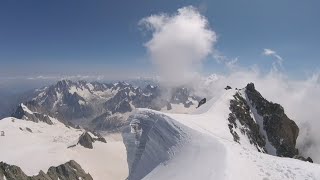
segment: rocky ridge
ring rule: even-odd
[[[293,157],[299,154],[295,144],[300,130],[294,121],[287,117],[282,106],[278,104],[270,102],[264,98],[255,88],[254,83],[249,83],[245,88],[237,91],[230,103],[230,112],[228,120],[230,132],[233,136],[235,141],[239,143],[239,134],[234,130],[239,129],[242,134],[247,136],[251,143],[256,147],[258,151],[267,153],[283,157]],[[276,152],[270,152],[274,150]]]
[[[56,179],[65,180],[80,180],[78,179],[87,180],[93,180],[93,179],[90,174],[88,174],[83,170],[79,164],[72,160],[64,164],[54,167],[53,166],[48,169],[47,173],[40,171],[38,175],[32,176],[28,176],[17,166],[13,165],[9,165],[3,162],[0,162],[0,180],[58,180]]]

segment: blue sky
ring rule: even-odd
[[[5,77],[43,75],[101,74],[112,72],[127,71],[134,72],[153,72],[152,67],[143,44],[150,38],[150,34],[143,32],[137,23],[142,19],[152,14],[165,13],[174,13],[179,8],[190,5],[197,7],[202,14],[208,19],[211,29],[217,33],[218,39],[215,47],[220,53],[229,58],[239,57],[238,65],[249,66],[256,64],[266,70],[270,68],[274,58],[262,55],[264,47],[274,50],[284,59],[283,66],[286,72],[291,76],[299,76],[309,72],[318,71],[320,67],[320,47],[319,43],[320,21],[320,0],[271,0],[267,1],[255,0],[210,0],[205,1],[187,0],[154,0],[150,1],[144,0],[127,1],[123,0],[112,1],[106,0],[56,0],[52,1],[46,0],[0,0],[0,76]],[[227,71],[224,65],[217,63],[210,55],[204,63],[204,72],[223,72]]]

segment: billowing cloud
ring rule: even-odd
[[[178,9],[177,12],[171,15],[167,14],[156,14],[142,19],[139,24],[152,32],[152,36],[150,40],[144,44],[150,54],[151,59],[157,70],[160,76],[165,82],[176,85],[183,84],[191,80],[201,67],[201,65],[206,57],[213,52],[213,47],[217,40],[216,33],[209,27],[207,19],[199,13],[197,9],[191,6]]]
[[[276,70],[278,70],[277,65],[281,68],[282,68],[282,66],[283,58],[279,55],[278,54],[276,51],[269,49],[264,49],[263,54],[263,55],[267,56],[271,56],[275,58],[275,60],[277,61],[273,62],[272,66],[273,64],[273,69]]]

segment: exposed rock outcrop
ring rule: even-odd
[[[81,167],[79,164],[72,160],[70,161],[57,167],[50,167],[47,173],[52,179],[71,180],[76,180],[80,179],[87,180],[92,180],[92,178],[90,174],[85,173],[85,172]]]
[[[90,135],[88,132],[84,132],[79,138],[78,144],[79,144],[86,148],[93,149],[93,144],[94,140]]]
[[[0,162],[0,180],[10,179],[11,180],[27,180],[28,178],[28,176],[22,171],[20,167],[12,165],[9,165],[3,162]]]
[[[206,103],[206,98],[204,98],[200,101],[199,102],[197,108],[198,108],[204,104]]]
[[[93,180],[93,179],[90,174],[88,174],[83,170],[79,164],[72,160],[56,167],[50,167],[47,173],[40,171],[38,175],[34,176],[28,176],[22,171],[20,167],[13,165],[9,165],[3,162],[0,162],[0,180],[53,180],[80,180],[78,179],[87,180]]]
[[[91,132],[94,136],[93,138],[87,131],[83,133],[79,138],[78,144],[79,144],[86,148],[93,149],[93,144],[95,141],[99,141],[105,143],[107,143],[106,139],[101,136],[101,135],[97,133]]]
[[[250,115],[250,108],[245,99],[238,93],[234,94],[234,99],[230,101],[230,108],[229,108],[231,112],[228,119],[229,123],[229,127],[230,131],[233,136],[235,141],[238,142],[239,137],[237,133],[235,132],[233,128],[240,128],[240,132],[248,137],[251,144],[252,144],[256,147],[259,152],[266,152],[265,145],[265,141],[264,137],[260,134],[259,126]],[[236,120],[240,122],[241,126],[237,127]]]
[[[54,124],[53,123],[50,119],[51,118],[47,115],[35,112],[31,112],[33,113],[26,111],[25,107],[26,108],[27,108],[24,104],[20,104],[16,110],[12,115],[12,117],[14,117],[18,119],[22,119],[35,122],[37,123],[41,121],[42,122],[44,122],[50,125]]]
[[[31,134],[32,132],[32,130],[30,128],[26,127],[26,130],[30,132]]]
[[[223,89],[227,90],[232,89],[230,86],[227,86]]]
[[[295,147],[297,138],[299,133],[299,129],[295,122],[287,117],[282,106],[278,104],[267,101],[255,88],[253,83],[249,83],[246,88],[237,90],[234,99],[230,100],[230,110],[231,112],[228,119],[230,132],[236,142],[240,142],[240,138],[238,133],[240,133],[247,136],[251,144],[252,144],[257,148],[259,152],[272,153],[267,150],[276,151],[271,154],[283,157],[293,157],[298,154],[298,150]],[[241,131],[237,131],[238,128]]]
[[[313,161],[310,157],[306,158],[302,156],[298,155],[296,155],[292,158],[297,159],[308,162],[313,163]]]
[[[298,136],[299,132],[299,128],[294,121],[288,118],[284,111],[284,108],[279,104],[270,102],[263,98],[261,94],[256,90],[254,85],[255,84],[251,83],[246,86],[245,92],[248,99],[252,106],[256,109],[258,114],[263,118],[263,126],[262,128],[266,131],[269,142],[276,148],[278,156],[292,157],[298,154],[298,150],[296,148],[296,140]]]

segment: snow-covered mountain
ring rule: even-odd
[[[267,101],[255,88],[251,82],[244,89],[221,89],[221,95],[211,99],[190,114],[177,113],[158,111],[146,108],[133,109],[131,113],[126,114],[128,123],[122,130],[122,139],[116,134],[116,140],[110,135],[103,136],[71,125],[66,121],[52,117],[50,113],[44,113],[40,106],[35,105],[33,110],[23,103],[19,107],[14,117],[10,117],[0,120],[0,142],[1,146],[0,153],[0,179],[7,179],[14,176],[13,180],[19,179],[19,175],[28,178],[46,177],[50,175],[64,179],[66,175],[59,174],[61,169],[68,169],[67,177],[72,175],[78,179],[90,179],[89,174],[94,180],[119,179],[138,180],[142,179],[159,180],[165,179],[182,180],[194,179],[217,180],[245,180],[252,179],[256,180],[309,179],[315,180],[320,179],[320,165],[311,163],[312,159],[308,157],[302,157],[296,147],[296,140],[299,134],[299,129],[295,122],[286,116],[285,112],[281,105]],[[131,91],[125,91],[118,95],[120,87],[117,94],[109,97],[110,102],[117,102],[121,99],[126,99]],[[60,101],[53,101],[59,104],[64,103],[64,97]],[[181,98],[179,93],[175,93],[176,100]],[[38,102],[38,95],[32,102]],[[97,96],[92,91],[90,96]],[[84,101],[89,102],[86,98],[82,95]],[[171,103],[176,102],[173,97]],[[143,90],[146,95],[149,91]],[[151,85],[149,89],[155,89]],[[82,172],[77,175],[76,171]],[[130,99],[131,104],[134,99]],[[44,90],[40,92],[49,92]]]
[[[149,179],[154,180],[170,179],[179,180],[195,179],[218,180],[245,180],[252,179],[256,180],[307,179],[320,179],[320,165],[310,163],[313,159],[300,156],[298,151],[295,147],[296,139],[298,135],[299,129],[295,123],[285,115],[284,110],[280,105],[268,101],[262,97],[252,84],[248,84],[245,89],[223,91],[221,97],[214,98],[202,106],[193,114],[176,114],[166,113],[145,109],[141,109],[129,117],[130,125],[123,132],[123,138],[126,146],[129,171],[129,180]]]
[[[36,90],[36,95],[29,101],[23,103],[23,105],[36,112],[54,117],[65,121],[69,121],[75,124],[79,124],[90,128],[102,130],[114,129],[123,126],[127,117],[127,114],[136,108],[147,108],[164,111],[185,113],[196,107],[200,98],[193,94],[192,90],[182,87],[170,89],[152,85],[148,85],[144,88],[136,87],[130,84],[124,82],[120,82],[111,84],[95,82],[90,83],[83,81],[74,82],[69,80],[62,80],[53,85]],[[13,117],[22,118],[21,104],[13,114]]]
[[[87,180],[92,179],[125,179],[127,172],[127,167],[125,157],[125,150],[121,141],[115,141],[107,137],[107,143],[102,136],[93,132],[89,132],[83,129],[77,129],[67,125],[56,119],[49,116],[45,116],[45,122],[38,113],[32,111],[25,106],[22,106],[26,114],[23,119],[19,119],[11,117],[0,120],[0,129],[1,133],[0,140],[0,162],[3,161],[0,165],[0,179],[15,180],[44,179],[48,180],[65,179],[82,179]],[[44,172],[48,172],[46,175]]]

